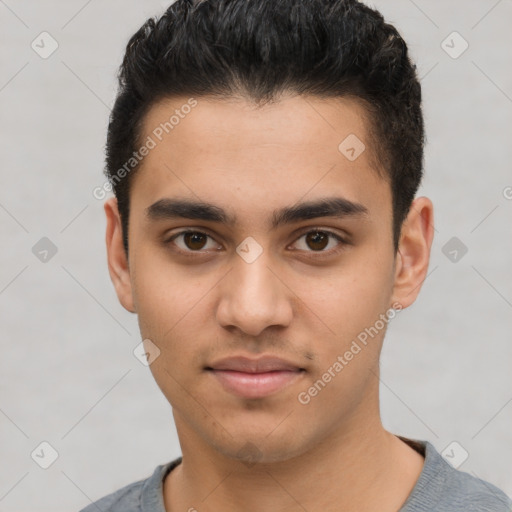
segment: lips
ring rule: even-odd
[[[265,356],[255,359],[240,356],[222,359],[205,368],[227,392],[243,398],[262,398],[279,392],[303,375],[305,369],[291,362],[272,356]]]

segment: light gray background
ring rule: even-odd
[[[106,268],[103,203],[93,197],[92,190],[103,183],[103,150],[108,116],[116,91],[115,75],[128,38],[147,18],[160,13],[167,2],[126,0],[80,0],[56,1],[0,0],[0,107],[1,111],[0,264],[1,365],[0,387],[0,511],[73,511],[128,483],[149,476],[155,467],[181,454],[169,406],[148,371],[131,353],[140,340],[136,318],[119,305]],[[512,2],[491,0],[468,1],[384,0],[373,3],[401,31],[418,66],[423,86],[425,119],[428,139],[425,158],[426,177],[420,193],[434,201],[436,230],[429,276],[415,305],[398,315],[388,331],[382,361],[382,412],[387,429],[418,439],[428,439],[441,451],[455,440],[470,454],[461,469],[493,482],[512,496],[512,384],[511,380],[512,244],[510,229],[512,187],[512,62]],[[56,449],[60,457],[46,470],[41,469],[29,455],[44,440]],[[48,59],[42,59],[30,46],[43,30],[49,32],[60,46]],[[453,60],[440,45],[455,30],[470,44],[461,56]],[[45,264],[35,257],[31,248],[45,235],[58,247],[58,253]],[[454,264],[441,249],[454,236],[466,245],[469,251]]]

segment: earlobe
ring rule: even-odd
[[[414,302],[427,275],[434,229],[433,224],[433,204],[427,197],[421,197],[414,200],[405,221],[402,226],[399,248],[396,258],[395,277],[392,299],[392,303],[400,303],[403,309]]]
[[[104,204],[104,209],[106,216],[107,225],[106,230],[106,240],[108,267],[111,279],[113,283],[119,300],[123,307],[132,313],[136,312],[134,304],[130,274],[128,262],[124,249],[123,242],[121,218],[118,209],[116,198],[110,198]]]

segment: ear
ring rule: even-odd
[[[415,300],[427,275],[434,230],[433,223],[433,204],[426,196],[415,199],[402,226],[398,251],[396,256],[395,277],[392,298],[392,302],[399,302],[403,308],[410,306]]]
[[[107,256],[108,260],[108,267],[111,279],[113,283],[119,300],[123,307],[133,313],[137,312],[135,311],[128,261],[124,249],[123,243],[121,218],[118,209],[117,198],[110,198],[104,204],[104,208],[107,222],[106,235]]]

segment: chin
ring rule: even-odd
[[[212,440],[212,444],[215,449],[227,457],[241,462],[249,468],[263,464],[270,464],[288,461],[306,452],[308,448],[305,444],[302,431],[300,436],[297,436],[297,432],[287,432],[284,429],[278,433],[266,428],[262,428],[255,432],[253,427],[252,431],[244,432],[238,431],[234,438],[218,440]],[[271,435],[267,434],[272,431]]]

